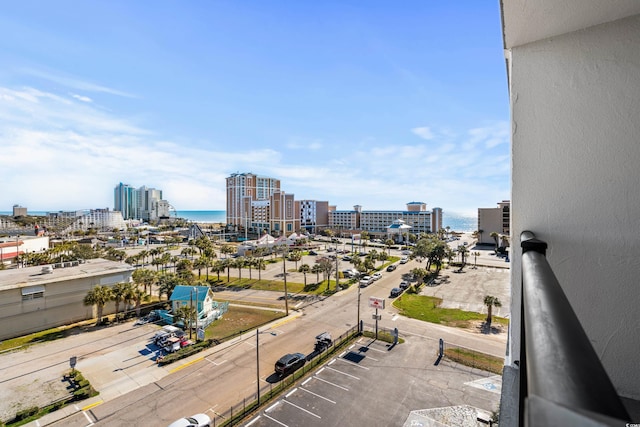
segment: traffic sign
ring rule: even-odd
[[[371,308],[380,309],[384,309],[385,307],[385,299],[383,298],[373,297],[369,297],[369,305]]]

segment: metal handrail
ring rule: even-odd
[[[617,393],[549,264],[545,255],[547,244],[543,241],[536,239],[532,232],[526,231],[521,234],[522,260],[522,285],[523,331],[520,372],[527,377],[521,379],[521,384],[525,384],[524,396],[528,401],[539,399],[582,414],[593,413],[621,420],[629,420],[630,418]],[[526,414],[524,418],[531,420],[536,414]]]

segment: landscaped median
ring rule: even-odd
[[[473,322],[486,320],[486,315],[481,313],[464,311],[459,309],[449,308],[441,308],[442,299],[436,297],[414,294],[406,292],[393,302],[393,306],[399,310],[399,314],[407,317],[448,326],[463,328],[470,328]],[[501,325],[508,326],[508,319],[494,316],[493,321]]]
[[[393,306],[398,309],[401,315],[433,323],[462,328],[468,328],[479,321],[486,321],[486,315],[481,313],[464,311],[459,309],[441,308],[442,299],[436,297],[420,295],[413,293],[405,293],[393,302]],[[469,349],[445,343],[444,358],[471,367],[494,373],[501,374],[505,359]],[[508,319],[493,316],[493,321],[501,325],[508,326]]]

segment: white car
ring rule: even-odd
[[[400,260],[400,264],[405,264],[409,261],[408,257],[404,257]]]
[[[185,417],[175,421],[167,427],[211,427],[211,419],[207,414],[199,413],[201,414],[196,414],[190,417]]]
[[[379,273],[374,273],[372,276],[373,280],[376,281],[380,279],[381,279],[382,275]]]

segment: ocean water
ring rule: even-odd
[[[184,210],[182,211],[176,211],[177,217],[200,223],[226,223],[226,211],[222,210]],[[443,228],[449,226],[451,231],[466,232],[471,232],[477,229],[477,217],[469,217],[443,211]],[[46,211],[28,211],[29,215],[46,215]],[[0,211],[0,215],[12,215],[12,211]]]
[[[177,217],[185,219],[191,221],[201,223],[226,223],[226,211],[222,210],[186,210],[184,211],[176,211]]]

